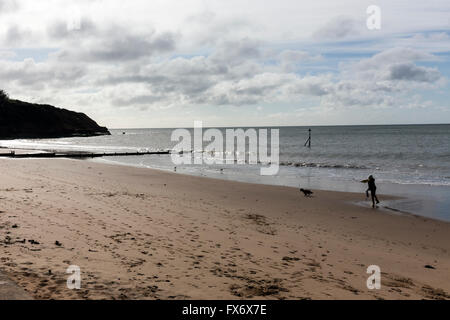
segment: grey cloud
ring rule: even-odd
[[[103,61],[107,62],[112,61],[127,61],[137,59],[146,56],[150,56],[159,53],[169,52],[175,48],[175,43],[173,35],[168,33],[153,37],[149,36],[145,37],[134,35],[123,35],[118,37],[118,38],[107,40],[97,46],[90,49],[90,51],[85,53],[84,57],[89,60],[98,61]]]
[[[372,81],[363,82],[356,80],[341,80],[331,85],[334,87],[330,94],[322,97],[322,104],[335,107],[338,107],[369,106],[383,106],[383,107],[391,105],[393,100],[391,94],[377,90],[375,90],[376,85]]]
[[[29,43],[32,38],[32,34],[31,30],[22,28],[16,25],[11,25],[6,32],[4,40],[4,44],[9,47],[14,46],[19,46],[26,43]]]
[[[361,60],[352,66],[352,70],[359,70],[357,71],[372,69],[379,69],[384,66],[396,63],[408,62],[421,61],[429,61],[438,60],[435,56],[426,52],[416,50],[409,48],[398,47],[385,50],[369,58]]]
[[[406,92],[412,88],[404,83],[406,79],[413,81],[435,81],[437,77],[432,69],[418,67],[412,64],[408,70],[391,63],[366,71],[349,65],[341,73],[349,72],[351,80],[344,80],[337,76],[326,74],[314,76],[301,76],[273,66],[263,67],[263,60],[258,63],[260,55],[258,46],[251,42],[243,43],[236,48],[219,48],[220,52],[215,52],[208,57],[178,58],[158,63],[151,63],[140,68],[131,67],[125,73],[118,76],[110,76],[102,80],[103,84],[118,86],[132,82],[148,91],[153,95],[139,95],[136,101],[131,97],[120,101],[119,105],[130,104],[140,105],[149,104],[171,104],[175,101],[182,103],[218,105],[250,105],[278,99],[298,99],[301,95],[321,100],[325,104],[336,106],[380,106],[393,103],[395,96]],[[275,56],[290,61],[297,61],[311,57],[306,52],[288,51]],[[377,60],[384,56],[389,63],[403,51],[383,52],[367,60]],[[407,58],[429,58],[428,54],[406,51]]]
[[[335,18],[324,25],[313,34],[313,37],[318,39],[333,40],[340,40],[346,38],[350,36],[356,36],[360,33],[359,31],[362,27],[358,29],[358,21],[352,18],[339,16]]]
[[[377,106],[381,106],[385,107],[391,105],[390,98],[385,96],[375,95],[368,95],[361,92],[355,92],[351,94],[346,94],[340,93],[334,96],[330,96],[325,98],[325,103],[336,106],[341,107],[364,106],[362,107]]]
[[[210,59],[201,56],[189,59],[185,58],[177,58],[159,63],[152,64],[129,68],[125,68],[116,73],[107,76],[106,78],[99,80],[99,84],[104,85],[114,85],[122,83],[142,83],[155,84],[162,83],[166,81],[173,81],[174,79],[178,79],[191,82],[195,78],[208,78],[214,76],[226,75],[230,69],[225,66],[212,63]]]
[[[297,86],[295,93],[299,93],[308,95],[317,96],[322,96],[326,95],[330,93],[330,89],[327,89],[324,85],[317,83],[308,83],[302,86],[298,87]]]
[[[388,80],[403,80],[407,81],[428,82],[434,82],[440,79],[441,75],[439,71],[435,69],[418,66],[412,63],[402,63],[398,64],[391,65],[389,69]]]
[[[204,102],[207,102],[216,105],[220,106],[229,105],[241,106],[246,105],[253,105],[259,103],[264,100],[260,97],[252,96],[238,96],[234,94],[220,94],[222,95],[211,96],[207,98]]]
[[[217,50],[211,55],[210,59],[216,63],[221,63],[225,65],[236,65],[241,63],[247,60],[260,58],[261,54],[260,48],[260,42],[246,38],[239,41],[235,41],[231,42],[230,41],[224,42],[219,45]]]
[[[262,96],[266,93],[273,90],[278,89],[279,85],[274,84],[268,85],[260,84],[258,85],[246,88],[239,89],[239,88],[234,91],[237,95],[258,96]]]
[[[222,83],[228,83],[237,82],[244,79],[253,78],[261,72],[257,65],[252,61],[251,57],[259,56],[259,50],[255,43],[248,41],[243,42],[238,42],[239,46],[223,46],[208,57],[200,56],[189,58],[177,58],[158,63],[144,65],[139,68],[125,68],[116,75],[110,75],[98,81],[101,85],[119,85],[123,83],[133,83],[151,86],[151,91],[161,95],[168,95],[172,94],[186,100],[198,103],[204,103],[210,100],[208,95],[214,94],[209,90]],[[254,96],[258,88],[241,89],[236,91],[236,95],[248,95],[255,89]],[[227,99],[218,99],[224,101]]]
[[[201,56],[189,59],[179,58],[174,59],[162,65],[161,65],[163,73],[183,76],[184,75],[188,76],[199,75],[203,76],[214,75],[218,75],[225,74],[230,70],[227,66],[220,63],[215,63],[212,59]]]
[[[88,19],[82,19],[80,30],[68,30],[65,24],[60,21],[54,23],[46,29],[49,37],[63,41],[66,48],[54,56],[60,61],[105,62],[103,63],[117,62],[124,63],[155,55],[168,53],[174,50],[176,46],[176,34],[168,32],[162,33],[157,33],[151,30],[144,33],[140,32],[135,32],[123,26],[114,26],[104,29],[101,28]]]
[[[115,99],[111,102],[116,106],[120,106],[139,105],[149,105],[159,101],[163,100],[163,97],[154,95],[138,95],[140,96],[135,96],[128,99],[120,98]]]
[[[321,58],[303,51],[288,50],[281,52],[272,51],[265,55],[261,42],[246,38],[236,41],[221,41],[211,54],[203,56],[169,58],[168,54],[176,47],[177,35],[172,33],[139,32],[116,26],[104,28],[84,19],[81,25],[81,29],[69,32],[63,22],[56,22],[47,29],[48,36],[58,42],[65,49],[44,63],[0,63],[0,81],[11,82],[18,88],[23,87],[35,89],[38,85],[50,88],[64,88],[68,90],[81,86],[92,86],[102,88],[101,93],[92,94],[92,99],[114,106],[145,109],[154,106],[166,106],[195,104],[216,105],[249,105],[277,101],[300,101],[304,96],[313,101],[335,107],[384,105],[393,103],[396,97],[415,87],[435,81],[437,70],[415,66],[412,61],[433,59],[432,55],[408,49],[398,48],[382,52],[360,62],[342,66],[339,74],[333,76],[325,74],[314,76],[302,76],[294,72],[292,65]],[[267,65],[267,60],[276,62]],[[403,61],[411,64],[399,64]]]
[[[330,77],[326,75],[320,76],[307,76],[302,78],[298,77],[293,78],[289,83],[287,90],[289,94],[298,95],[305,95],[310,96],[321,97],[333,93],[335,85]]]
[[[415,64],[416,61],[434,61],[438,58],[429,53],[408,48],[399,47],[383,51],[372,56],[372,57],[363,59],[355,63],[347,63],[340,66],[342,78],[348,80],[352,79],[357,80],[362,84],[371,84],[368,88],[371,92],[376,91],[386,95],[389,94],[393,95],[397,93],[409,91],[408,87],[414,82],[414,85],[423,88],[430,88],[430,85],[435,85],[442,77],[437,69],[422,67]]]
[[[86,70],[84,68],[77,66],[61,66],[45,64],[36,64],[32,59],[27,59],[22,62],[4,62],[0,63],[0,68],[2,71],[0,74],[0,80],[11,83],[16,83],[17,85],[26,87],[30,89],[36,88],[40,88],[44,86],[60,87],[72,87],[76,84],[80,84],[86,74]]]
[[[123,75],[117,76],[113,75],[113,76],[110,75],[103,79],[99,79],[97,82],[98,85],[117,85],[125,83],[151,83],[162,82],[167,80],[167,77],[161,75],[147,76],[140,75],[136,74],[132,74],[128,75]]]
[[[52,24],[47,27],[47,32],[48,36],[52,39],[61,40],[80,37],[84,37],[95,36],[97,33],[98,29],[91,19],[84,17],[80,21],[80,29],[72,29],[68,28],[67,22],[62,20],[53,22]]]
[[[290,83],[291,76],[283,74],[277,73],[263,72],[265,73],[256,74],[252,77],[235,81],[230,81],[224,80],[216,84],[205,93],[205,99],[208,103],[220,105],[248,105],[275,100],[286,84]]]

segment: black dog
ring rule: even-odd
[[[311,190],[303,189],[301,187],[300,191],[303,192],[304,196],[307,197],[311,197],[313,193]]]

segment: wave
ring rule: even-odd
[[[23,149],[29,150],[66,152],[134,152],[161,151],[153,148],[148,148],[121,146],[94,145],[90,145],[74,144],[70,142],[59,141],[55,142],[51,141],[43,142],[32,142],[23,140],[23,141],[16,140],[10,141],[5,140],[0,142],[0,148]]]
[[[316,168],[321,168],[342,169],[372,169],[370,168],[362,165],[346,164],[332,164],[322,163],[300,162],[280,162],[280,165],[285,166],[299,167]]]

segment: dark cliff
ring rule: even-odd
[[[39,138],[57,138],[62,137],[85,136],[108,135],[110,134],[107,128],[99,126],[96,122],[83,113],[74,112],[48,105],[33,104],[0,96],[0,139]]]

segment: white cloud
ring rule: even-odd
[[[14,0],[0,0],[0,14],[5,14],[17,11],[19,9],[19,5],[18,1]]]
[[[381,2],[383,24],[380,33],[371,33],[365,26],[365,4],[358,1],[319,1],[307,3],[291,0],[270,1],[263,4],[259,1],[209,1],[185,0],[181,9],[179,2],[163,0],[126,2],[113,0],[69,1],[64,4],[57,0],[29,1],[0,1],[0,9],[5,8],[0,25],[0,80],[11,95],[27,99],[58,103],[91,111],[119,126],[124,110],[156,110],[204,105],[209,107],[226,106],[264,106],[264,111],[271,112],[267,105],[313,105],[323,111],[328,108],[418,106],[422,101],[410,94],[420,90],[432,90],[443,85],[445,77],[435,64],[442,62],[442,57],[435,54],[440,42],[448,42],[448,33],[441,31],[429,33],[429,29],[445,29],[445,11],[450,8],[449,2],[433,1],[425,5],[418,1],[399,4]],[[28,48],[33,52],[51,48],[55,51],[42,61],[21,56],[20,49]],[[79,8],[80,29],[66,28],[72,6]],[[324,47],[344,55],[337,68],[331,67]],[[346,57],[345,53],[354,51],[375,53],[365,58]],[[415,33],[417,25],[400,15],[406,9],[412,22],[416,18],[423,31]],[[361,41],[361,45],[347,45],[344,41]],[[397,32],[410,32],[408,37],[400,37]]]

